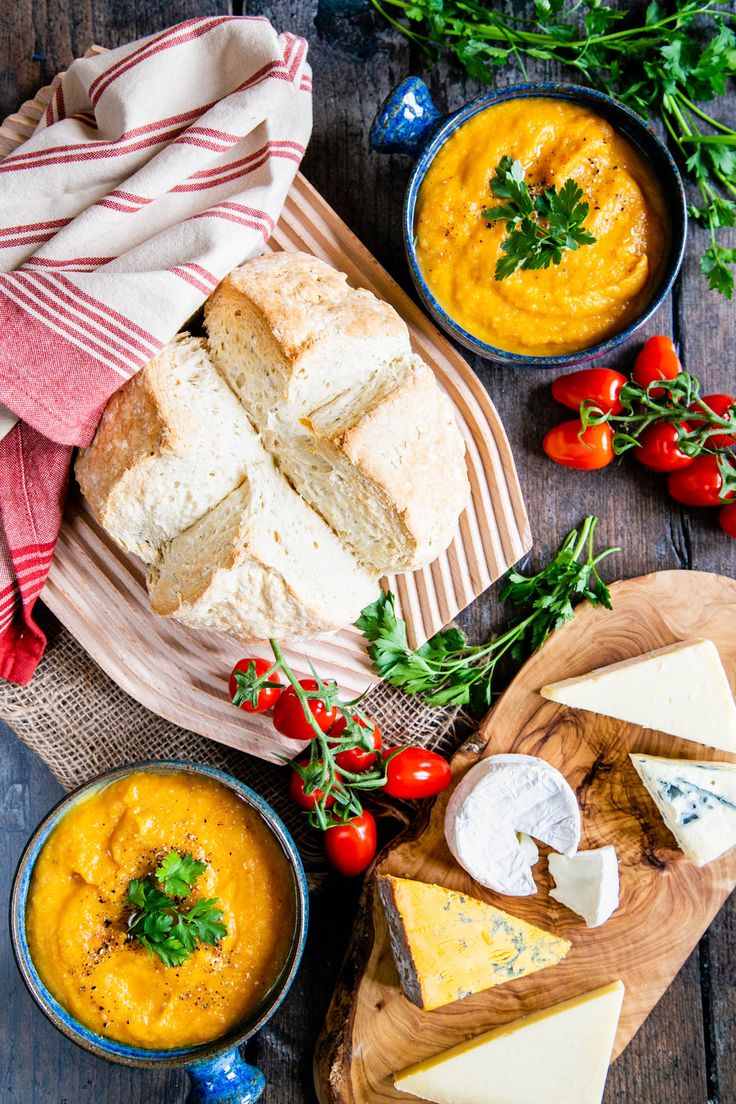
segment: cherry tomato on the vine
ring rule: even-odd
[[[702,396],[702,400],[718,417],[725,418],[734,423],[734,433],[725,432],[711,435],[707,440],[707,447],[711,449],[724,449],[736,443],[736,420],[730,412],[736,404],[736,397],[719,393]],[[698,428],[704,424],[703,419],[691,418],[692,428]],[[692,404],[689,409],[699,413],[700,409],[697,404]]]
[[[668,492],[676,501],[689,506],[722,506],[720,495],[723,488],[723,477],[719,469],[717,456],[709,454],[698,456],[688,467],[670,474],[668,478]]]
[[[335,754],[335,763],[345,770],[355,773],[359,773],[368,770],[377,762],[382,743],[381,731],[371,718],[368,724],[357,716],[354,721],[362,728],[368,728],[372,725],[371,739],[374,751],[369,751],[359,747],[348,748]],[[330,740],[343,738],[347,723],[345,716],[340,716],[329,731]]]
[[[657,380],[674,380],[682,371],[682,366],[672,339],[664,335],[657,335],[650,338],[645,344],[635,360],[632,372],[632,378],[643,388],[647,388],[650,383]],[[661,397],[666,391],[662,388],[652,388],[649,394],[653,397]]]
[[[239,660],[235,665],[229,677],[228,687],[231,700],[240,708],[249,713],[270,711],[275,706],[283,690],[283,685],[274,675],[266,681],[278,684],[275,686],[265,687],[258,691],[253,702],[253,693],[248,692],[248,684],[249,680],[255,681],[265,675],[274,664],[265,659],[251,657]]]
[[[613,436],[610,426],[606,423],[587,427],[579,437],[582,425],[579,419],[564,422],[548,431],[543,440],[542,445],[544,451],[550,459],[561,465],[582,470],[598,470],[610,464],[614,458],[612,442]]]
[[[309,741],[315,737],[315,733],[305,714],[300,701],[293,686],[289,686],[281,695],[274,710],[273,720],[274,726],[278,732],[290,739],[302,741]],[[339,713],[334,706],[327,707],[323,701],[317,698],[308,700],[308,707],[320,729],[325,733],[333,725]],[[318,691],[318,683],[312,679],[299,680],[300,687],[308,691]]]
[[[305,791],[305,780],[297,771],[292,769],[289,784],[290,797],[303,809],[310,810],[322,799],[324,790],[316,789],[308,794]],[[335,804],[335,797],[329,793],[324,807],[329,808]],[[300,767],[308,767],[309,759],[297,761]]]
[[[352,818],[344,823],[331,826],[325,832],[325,849],[331,865],[342,875],[350,877],[360,875],[368,866],[376,854],[377,841],[376,822],[370,811],[364,810],[360,815]]]
[[[719,513],[719,523],[723,531],[731,537],[736,538],[736,502],[722,507]]]
[[[446,760],[438,754],[423,748],[411,746],[399,749],[386,750],[383,754],[386,765],[387,780],[383,791],[393,797],[413,799],[433,796],[446,788],[451,782],[451,770]]]
[[[603,412],[618,414],[623,410],[619,397],[620,391],[627,381],[624,375],[611,369],[594,367],[579,370],[558,378],[552,384],[551,390],[553,398],[563,405],[577,411],[584,400],[592,400]]]
[[[672,472],[686,467],[693,463],[694,458],[683,452],[679,445],[679,436],[677,426],[673,423],[655,422],[645,428],[639,436],[639,447],[632,449],[633,454],[640,463],[656,472]],[[681,423],[684,429],[688,428],[685,423]]]

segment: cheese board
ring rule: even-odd
[[[511,451],[501,421],[485,390],[466,363],[301,174],[297,175],[268,249],[308,252],[347,273],[351,286],[366,288],[393,305],[409,326],[413,348],[428,363],[455,406],[466,447],[472,498],[449,550],[426,568],[389,579],[414,647],[423,642],[482,593],[531,547],[531,535]],[[168,720],[200,734],[274,762],[298,749],[278,734],[267,719],[234,711],[227,696],[227,677],[243,646],[219,633],[205,633],[155,616],[148,605],[142,562],[120,550],[97,523],[72,484],[52,567],[42,597],[47,605],[103,669],[132,697]],[[286,655],[298,675],[309,673],[306,655],[318,666],[322,677],[336,679],[349,697],[360,693],[377,681],[358,631],[351,627],[288,649]],[[42,90],[0,126],[0,158],[28,138],[52,96],[53,85]],[[252,655],[271,655],[267,645],[248,648]]]
[[[388,1104],[411,1098],[393,1088],[393,1073],[517,1018],[621,980],[625,993],[613,1054],[621,1053],[662,995],[736,884],[736,849],[699,869],[680,852],[628,758],[631,752],[712,762],[736,762],[734,755],[596,714],[571,709],[539,696],[541,687],[684,640],[705,636],[716,645],[732,689],[736,681],[736,580],[706,573],[666,571],[612,585],[612,611],[586,605],[527,662],[479,728],[453,759],[453,784],[414,828],[397,839],[380,855],[366,888],[365,901],[315,1055],[315,1083],[320,1104]],[[449,799],[466,772],[484,758],[501,752],[538,756],[562,772],[575,793],[582,813],[582,849],[615,845],[620,865],[621,906],[602,928],[588,929],[581,918],[550,897],[551,881],[544,858],[535,872],[539,893],[524,897],[502,896],[482,888],[455,862],[444,839],[444,818]],[[403,995],[389,944],[386,917],[376,887],[378,878],[387,875],[436,884],[485,901],[572,943],[572,950],[555,966],[425,1013]]]

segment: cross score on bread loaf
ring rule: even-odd
[[[109,401],[92,445],[77,458],[76,475],[97,519],[123,547],[149,563],[148,588],[154,610],[196,627],[223,630],[244,640],[305,637],[348,625],[374,596],[381,575],[424,566],[448,547],[469,494],[464,448],[452,406],[426,364],[411,351],[407,327],[393,308],[366,291],[349,288],[345,276],[311,255],[277,252],[247,263],[226,278],[205,306],[206,339],[179,335]]]

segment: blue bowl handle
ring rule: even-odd
[[[245,1062],[236,1048],[212,1059],[193,1064],[187,1067],[191,1083],[186,1104],[253,1104],[261,1095],[265,1087],[265,1076],[261,1071]]]
[[[415,155],[437,129],[446,116],[439,112],[433,102],[426,84],[420,78],[411,76],[405,79],[391,92],[380,108],[371,128],[369,139],[371,148],[378,152],[398,152]]]

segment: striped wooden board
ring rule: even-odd
[[[307,251],[346,272],[352,286],[367,288],[392,304],[409,325],[414,348],[431,367],[456,406],[466,445],[472,496],[449,550],[427,568],[388,579],[408,624],[412,645],[420,644],[464,609],[528,550],[532,539],[510,448],[495,407],[466,363],[300,173],[296,178],[268,248]],[[227,698],[227,675],[243,646],[223,635],[198,631],[153,615],[148,604],[142,562],[122,552],[96,523],[74,488],[70,497],[43,600],[98,663],[127,693],[166,719],[211,738],[268,759],[295,752],[295,747],[276,734],[269,720],[235,711]],[[375,680],[359,633],[352,627],[290,648],[286,654],[298,673],[307,672],[306,653],[324,677],[334,677],[348,694],[360,693]],[[0,126],[0,157],[7,155],[30,135],[50,99],[53,85],[42,90]],[[270,655],[268,648],[248,647],[248,653]]]

